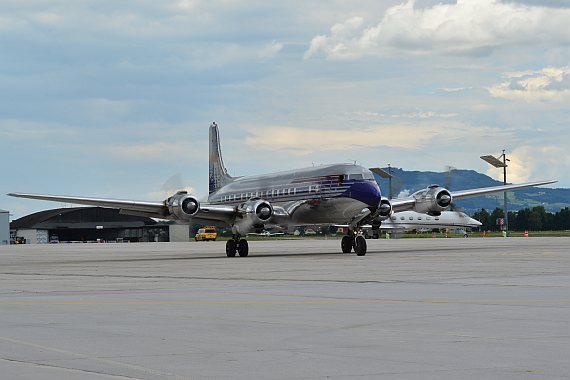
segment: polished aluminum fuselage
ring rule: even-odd
[[[381,192],[371,172],[363,167],[351,164],[334,164],[268,174],[237,178],[209,196],[208,202],[212,204],[237,206],[253,198],[263,199],[275,206],[279,206],[285,209],[296,204],[300,205],[291,216],[290,223],[297,224],[319,224],[348,222],[366,207],[376,208],[380,202]]]

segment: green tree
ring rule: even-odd
[[[496,209],[492,212],[490,217],[493,224],[492,230],[500,230],[501,226],[497,224],[498,219],[503,219],[504,217],[504,213],[502,209],[500,208],[494,208]]]
[[[481,229],[485,231],[490,230],[492,226],[490,223],[490,214],[483,207],[480,211],[476,212],[473,214],[473,218],[477,220],[482,223]]]
[[[545,214],[545,210],[543,206],[535,206],[531,211],[529,218],[529,229],[534,231],[538,231],[542,230],[545,223],[546,218]]]

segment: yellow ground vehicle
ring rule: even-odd
[[[217,237],[217,232],[215,227],[206,227],[204,228],[200,228],[196,234],[195,237],[195,241],[206,241],[210,240],[215,241]]]

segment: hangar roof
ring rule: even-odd
[[[63,226],[70,228],[94,228],[95,225],[105,225],[118,228],[125,227],[140,227],[144,225],[153,225],[158,223],[151,218],[120,214],[119,210],[115,209],[98,207],[76,207],[72,208],[62,208],[47,210],[31,214],[12,221],[10,224],[10,229],[39,228],[47,229],[52,228],[60,228]]]

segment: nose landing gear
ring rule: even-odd
[[[242,238],[238,235],[233,235],[231,239],[227,241],[226,246],[226,253],[227,257],[235,257],[237,252],[240,257],[247,257],[249,252],[248,243],[246,239]]]
[[[349,234],[344,236],[341,241],[341,249],[343,253],[350,253],[353,249],[357,256],[365,256],[367,249],[367,244],[365,239],[361,234],[357,234],[353,231],[349,231]]]

